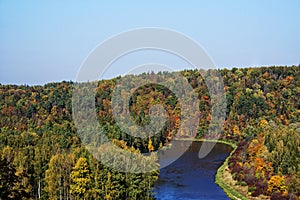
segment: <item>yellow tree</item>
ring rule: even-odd
[[[151,138],[149,138],[148,147],[149,152],[154,151],[154,146],[153,146]]]
[[[71,173],[71,177],[72,183],[70,187],[70,191],[73,196],[74,194],[75,199],[85,199],[88,197],[89,193],[90,184],[91,180],[90,171],[88,167],[88,164],[86,159],[81,157],[82,158],[79,158],[75,166],[74,165],[73,170]]]
[[[63,188],[62,185],[62,173],[61,161],[63,160],[61,154],[57,154],[51,157],[48,170],[46,170],[46,174],[45,179],[47,184],[46,191],[48,192],[49,198],[50,199],[62,199]]]
[[[236,125],[233,127],[233,131],[234,135],[236,135],[240,136],[241,134],[239,127]]]
[[[287,187],[285,185],[285,180],[284,176],[277,175],[273,175],[275,176],[272,176],[268,182],[268,192],[271,194],[276,193],[274,192],[279,193],[280,193],[285,196],[286,195],[288,194]]]
[[[71,168],[74,162],[74,154],[68,154],[62,153],[64,154],[58,154],[54,155],[51,157],[48,170],[46,170],[46,174],[45,179],[47,184],[46,189],[48,193],[49,197],[49,199],[68,199],[69,195],[69,191],[70,175]]]

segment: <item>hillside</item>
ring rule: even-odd
[[[69,199],[73,197],[80,199],[150,199],[154,198],[151,193],[154,183],[157,179],[159,173],[157,169],[151,173],[124,173],[113,170],[100,163],[86,150],[77,134],[75,125],[72,119],[72,94],[74,86],[74,82],[63,82],[59,83],[50,83],[43,86],[32,86],[0,85],[0,126],[1,178],[0,193],[2,199],[11,198],[20,199],[20,197],[38,199]],[[217,136],[238,144],[238,148],[229,161],[229,167],[234,178],[241,184],[249,185],[249,192],[254,196],[265,194],[270,196],[274,199],[291,199],[299,197],[300,179],[300,146],[299,126],[300,116],[300,67],[296,66],[286,67],[238,68],[218,70],[223,78],[227,104],[226,117],[221,132],[208,136],[207,132],[211,118],[211,97],[203,79],[197,70],[187,70],[180,72],[187,79],[199,101],[200,119],[196,137],[203,138]],[[137,125],[146,125],[150,123],[149,110],[153,105],[162,104],[166,112],[166,123],[158,134],[142,139],[128,135],[116,125],[111,107],[112,93],[120,77],[114,79],[98,81],[95,93],[95,99],[96,111],[99,123],[106,131],[106,135],[118,146],[129,151],[147,153],[158,149],[167,144],[177,135],[184,137],[191,137],[189,130],[178,131],[181,123],[198,124],[198,122],[187,121],[181,116],[180,101],[171,90],[158,84],[150,84],[137,88],[132,94],[129,107],[131,116]],[[128,76],[128,80],[139,81],[145,75]],[[130,126],[126,130],[132,130]]]

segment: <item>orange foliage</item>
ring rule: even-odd
[[[205,95],[203,97],[204,100],[209,100],[209,97]]]
[[[233,128],[233,131],[234,135],[241,135],[241,133],[238,126],[236,124]]]
[[[288,76],[284,79],[289,83],[293,80],[293,77],[292,76]]]
[[[257,139],[253,139],[250,143],[248,147],[247,151],[251,158],[252,157],[256,157],[262,153],[263,149],[263,147],[266,147],[262,144],[264,144],[264,138],[262,136],[258,136]]]
[[[266,163],[264,159],[260,157],[256,157],[254,160],[254,169],[256,174],[258,173],[263,174],[261,175],[265,177],[268,174],[272,173],[273,169],[272,167],[272,163],[271,162],[267,163]]]
[[[263,118],[260,122],[260,127],[263,127],[267,125],[268,123],[268,121],[264,119]]]
[[[175,127],[177,130],[180,126],[180,120],[179,116],[174,116],[174,121]]]
[[[284,176],[277,175],[273,175],[275,176],[272,176],[270,180],[268,182],[268,192],[272,194],[272,193],[279,192],[284,195],[287,195],[288,194],[287,187],[285,185],[285,180]]]

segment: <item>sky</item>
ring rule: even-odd
[[[175,30],[188,36],[202,46],[218,68],[282,65],[298,65],[300,61],[300,0],[279,1],[275,0],[241,0],[179,1],[169,0],[161,1],[157,0],[147,1],[97,1],[55,0],[51,1],[11,0],[0,0],[0,84],[17,84],[42,85],[49,82],[56,82],[64,80],[75,80],[81,65],[95,47],[112,36],[133,29],[147,27],[157,27]],[[108,72],[107,77],[113,77],[124,73],[115,67]],[[155,53],[148,57],[155,57]]]

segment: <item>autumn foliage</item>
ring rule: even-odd
[[[148,125],[151,120],[149,113],[152,106],[159,104],[164,108],[166,116],[166,122],[161,130],[154,136],[150,136],[145,133],[146,137],[140,138],[131,136],[117,126],[113,116],[112,103],[112,94],[121,77],[99,81],[95,90],[95,101],[97,118],[107,137],[122,149],[146,153],[152,152],[167,145],[175,137],[190,138],[195,136],[199,138],[213,138],[220,135],[222,139],[238,143],[238,147],[229,161],[229,167],[233,176],[240,184],[247,185],[252,196],[262,194],[269,195],[274,199],[295,198],[300,195],[300,166],[299,162],[300,148],[299,131],[300,111],[299,99],[300,89],[300,66],[282,67],[273,67],[239,68],[217,70],[223,78],[226,98],[225,120],[221,132],[211,131],[209,136],[207,128],[215,126],[211,109],[211,96],[203,78],[197,70],[185,70],[180,72],[188,81],[193,89],[199,105],[199,113],[188,112],[189,115],[199,115],[199,121],[187,121],[187,116],[182,115],[180,99],[168,88],[158,84],[150,84],[139,87],[131,91],[129,104],[130,116],[136,125],[143,126]],[[21,195],[16,191],[21,191],[32,199],[94,199],[98,197],[102,199],[153,199],[153,186],[158,177],[158,171],[145,174],[134,174],[118,172],[108,168],[92,157],[82,144],[72,118],[72,93],[75,82],[65,82],[58,83],[49,83],[43,86],[11,85],[0,85],[0,145],[1,163],[8,173],[12,173],[16,175],[5,176],[5,172],[1,171],[1,177],[9,177],[10,184],[14,187],[5,195],[1,193],[0,199],[7,199],[9,195]],[[128,76],[128,83],[145,79],[146,74]],[[116,105],[122,111],[122,101],[126,100],[121,98]],[[160,72],[161,77],[167,77],[168,72]],[[133,126],[124,128],[130,132],[134,130]],[[83,113],[79,113],[79,120],[85,117]],[[193,132],[191,127],[197,125],[197,131]],[[188,124],[184,129],[180,129],[181,124]],[[89,88],[83,88],[82,95]],[[90,182],[79,187],[81,181],[85,183]],[[214,69],[209,71],[214,74]]]

